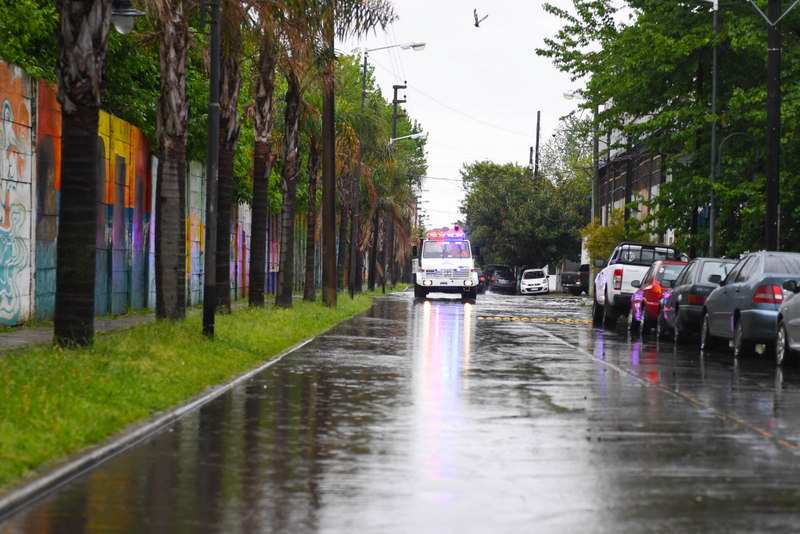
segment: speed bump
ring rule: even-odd
[[[525,322],[545,324],[587,325],[592,324],[590,319],[567,318],[561,317],[537,316],[477,316],[478,320],[497,322]]]

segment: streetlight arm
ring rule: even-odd
[[[419,42],[413,42],[411,43],[395,44],[386,46],[369,49],[364,49],[364,52],[367,53],[388,49],[397,48],[420,50],[424,49],[427,43]]]

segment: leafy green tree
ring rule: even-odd
[[[516,265],[542,265],[567,257],[577,257],[580,252],[580,229],[585,223],[585,206],[587,199],[583,195],[574,193],[565,183],[559,185],[547,178],[534,179],[529,168],[513,164],[499,164],[487,161],[465,165],[462,174],[466,195],[462,207],[466,225],[475,247],[480,248],[483,260],[488,263],[508,263]]]
[[[665,2],[658,0],[573,0],[571,10],[547,3],[546,10],[562,21],[562,27],[537,53],[550,58],[558,68],[585,83],[583,108],[601,107],[596,125],[602,132],[613,130],[620,134],[616,148],[642,149],[662,155],[665,182],[658,197],[651,201],[651,214],[645,222],[658,234],[669,228],[675,229],[679,247],[701,254],[708,244],[705,208],[713,185],[709,182],[710,138],[711,47],[715,44],[719,46],[718,142],[732,134],[736,135],[724,147],[718,176],[713,186],[717,197],[720,253],[730,255],[762,246],[765,205],[765,181],[761,166],[766,126],[766,24],[747,2],[720,2],[720,30],[715,42],[711,30],[711,6],[705,1]],[[800,116],[800,101],[793,96],[798,92],[795,81],[800,65],[800,12],[795,10],[783,19],[782,110],[784,133],[796,130]],[[781,244],[791,247],[800,235],[800,227],[797,223],[800,179],[797,136],[784,135],[781,139],[782,162],[781,179]]]

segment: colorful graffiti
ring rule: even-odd
[[[0,295],[0,324],[15,324],[28,318],[31,310],[30,287],[31,256],[30,251],[30,225],[32,169],[31,122],[32,89],[31,80],[20,68],[0,63],[0,205]]]
[[[61,111],[55,88],[46,82],[33,80],[17,67],[0,61],[0,324],[19,324],[31,318],[51,319],[55,309],[58,219],[61,177]],[[157,160],[152,156],[146,139],[140,130],[119,118],[101,112],[98,128],[96,251],[95,310],[98,315],[115,314],[155,305],[155,220]],[[202,303],[205,224],[205,169],[202,163],[191,162],[186,177],[186,250],[187,304]],[[251,212],[248,205],[240,203],[234,211],[235,217],[231,225],[230,290],[232,299],[246,298],[249,279],[250,229]],[[270,214],[268,226],[267,291],[275,292],[280,250],[279,214]],[[296,225],[295,281],[301,282],[304,265],[305,216],[299,213]]]

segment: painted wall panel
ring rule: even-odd
[[[45,82],[39,81],[37,92],[37,105],[36,190],[35,267],[35,289],[34,318],[42,320],[53,317],[55,302],[56,272],[56,246],[58,210],[60,197],[61,147],[61,116],[55,89]]]
[[[31,233],[33,168],[34,164],[32,141],[33,137],[33,81],[18,67],[0,62],[0,324],[16,324],[29,318],[32,306],[31,290],[34,282],[32,276],[33,257]]]
[[[55,88],[45,82],[32,80],[20,68],[0,62],[0,324],[18,324],[33,316],[40,319],[52,319],[55,301],[58,219],[61,177],[61,113]],[[101,111],[99,118],[98,132],[95,307],[96,314],[124,313],[130,308],[155,307],[155,219],[157,162],[141,130],[122,120]],[[186,253],[187,303],[202,303],[205,220],[205,171],[203,163],[190,162],[186,178]],[[249,281],[251,214],[249,205],[241,204],[234,210],[235,217],[230,229],[231,248],[230,265],[232,299],[246,298]],[[268,221],[267,289],[274,294],[279,265],[280,243],[279,215],[271,214]],[[295,280],[302,285],[305,248],[305,217],[298,213],[295,240]]]

